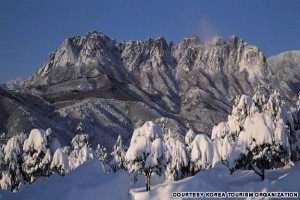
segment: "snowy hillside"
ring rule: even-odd
[[[290,51],[281,53],[277,55],[271,57],[267,60],[269,68],[270,68],[272,77],[269,78],[271,83],[282,93],[282,95],[288,96],[287,100],[293,98],[293,94],[300,91],[300,83],[299,85],[300,77],[300,51],[294,50],[296,51]]]
[[[177,199],[183,199],[181,195],[186,195],[185,192],[190,192],[194,193],[201,192],[268,192],[296,192],[300,193],[299,179],[300,175],[300,162],[294,168],[288,168],[290,167],[274,170],[266,171],[266,180],[262,182],[258,176],[252,171],[238,171],[231,175],[226,167],[224,168],[213,168],[199,173],[193,177],[188,178],[175,182],[171,182],[167,181],[164,183],[154,186],[150,192],[145,192],[144,188],[131,189],[130,193],[134,200],[143,200],[174,199],[173,193],[182,198]],[[204,199],[202,198],[193,198],[193,193],[190,198],[195,199]],[[240,199],[246,199],[245,197]]]
[[[295,103],[297,108],[287,106],[277,90],[270,90],[260,86],[251,97],[244,94],[235,98],[231,112],[226,121],[220,123],[213,127],[210,137],[204,133],[196,134],[191,128],[184,136],[175,129],[165,126],[164,120],[160,121],[162,125],[149,121],[134,130],[128,148],[124,144],[120,135],[108,156],[106,148],[99,144],[96,149],[91,148],[89,136],[81,122],[75,129],[76,134],[71,141],[71,146],[62,146],[54,136],[52,130],[32,129],[29,135],[23,133],[8,139],[6,144],[1,145],[0,152],[0,165],[1,169],[0,188],[13,191],[12,193],[1,191],[0,196],[10,199],[17,199],[26,197],[39,198],[52,198],[54,190],[60,199],[93,199],[100,195],[104,199],[155,199],[179,197],[184,197],[179,195],[200,195],[204,192],[223,192],[225,193],[207,193],[203,195],[230,195],[225,192],[255,192],[257,196],[262,192],[274,192],[278,195],[294,195],[298,197],[300,188],[298,183],[300,152],[300,95]]]
[[[38,200],[42,199],[47,200],[54,200],[52,199],[62,200],[103,199],[128,199],[129,183],[129,177],[128,173],[124,171],[120,171],[115,174],[105,174],[103,167],[100,161],[95,159],[84,164],[64,177],[54,173],[50,178],[40,178],[31,185],[16,193],[7,192],[2,190],[0,193],[0,199],[9,199],[22,200],[27,199]]]
[[[286,167],[281,169],[266,171],[266,180],[262,182],[258,176],[252,171],[237,171],[231,176],[227,168],[214,168],[199,173],[193,177],[187,178],[180,181],[167,181],[152,187],[150,192],[145,192],[145,188],[134,188],[130,189],[129,183],[130,179],[128,173],[124,171],[120,171],[115,174],[105,174],[102,169],[100,161],[92,160],[70,173],[64,177],[55,174],[48,178],[41,178],[29,186],[16,193],[12,193],[2,190],[0,192],[0,199],[6,200],[9,199],[19,200],[28,199],[37,200],[41,199],[50,200],[54,199],[61,200],[90,200],[99,199],[122,200],[144,200],[173,199],[172,194],[174,192],[238,192],[266,192],[270,191],[279,192],[300,192],[300,188],[298,182],[300,175],[300,163],[296,163],[296,166],[292,168]]]

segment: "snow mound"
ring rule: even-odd
[[[219,168],[213,168],[200,172],[193,177],[187,178],[180,181],[172,182],[167,182],[154,186],[150,192],[145,192],[144,188],[133,189],[130,192],[132,199],[139,200],[144,200],[161,199],[168,200],[174,199],[171,193],[176,192],[245,192],[300,192],[299,182],[298,177],[300,177],[300,162],[294,168],[286,168],[274,170],[266,170],[266,181],[261,181],[260,177],[256,175],[253,171],[245,170],[238,170],[231,176],[227,167]]]
[[[26,199],[37,200],[43,199],[44,200],[83,200],[105,199],[116,200],[128,200],[129,183],[129,177],[128,173],[122,170],[114,174],[104,174],[103,164],[97,159],[88,161],[76,169],[65,176],[64,177],[54,174],[48,178],[40,178],[28,187],[16,193],[12,193],[0,190],[0,199],[7,199],[22,200]]]

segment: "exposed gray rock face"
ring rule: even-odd
[[[120,134],[126,139],[130,138],[133,128],[143,121],[150,120],[156,120],[165,125],[165,127],[172,126],[177,131],[186,131],[187,127],[192,127],[197,131],[205,131],[209,133],[213,125],[224,119],[231,107],[231,102],[236,94],[246,93],[251,94],[256,87],[263,84],[274,83],[278,80],[271,75],[282,68],[277,67],[277,60],[270,70],[262,52],[256,47],[248,44],[235,36],[231,36],[226,40],[220,37],[216,37],[209,41],[203,41],[196,37],[184,38],[176,45],[167,42],[163,37],[155,39],[150,38],[143,41],[116,42],[103,34],[98,32],[90,32],[83,36],[66,39],[61,46],[49,55],[49,60],[36,71],[23,85],[21,91],[40,97],[51,107],[53,114],[47,117],[59,134],[65,133],[71,137],[78,121],[82,121],[95,141],[102,141],[107,140],[109,144]],[[291,95],[296,92],[297,86],[290,87]],[[290,68],[295,71],[299,68],[299,64]],[[295,81],[299,83],[299,79],[295,77]],[[285,83],[290,84],[288,78]]]

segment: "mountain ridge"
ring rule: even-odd
[[[90,32],[82,36],[77,36],[65,40],[62,45],[49,55],[49,60],[37,69],[36,73],[26,80],[20,89],[21,93],[37,96],[43,99],[51,105],[54,113],[49,119],[57,131],[57,135],[66,134],[70,137],[75,132],[66,128],[73,127],[80,121],[84,121],[84,125],[92,135],[100,136],[95,140],[99,141],[105,138],[111,143],[120,133],[126,140],[130,138],[133,128],[144,121],[151,120],[165,124],[165,128],[174,127],[175,131],[184,133],[188,128],[192,128],[196,131],[210,133],[212,126],[223,120],[229,112],[234,97],[238,94],[252,94],[255,89],[262,85],[271,85],[282,92],[285,99],[292,98],[299,90],[295,85],[299,84],[299,78],[293,78],[291,84],[289,78],[285,79],[286,86],[277,80],[281,78],[274,76],[275,70],[283,70],[278,65],[279,61],[274,62],[270,59],[266,59],[262,52],[256,47],[247,43],[235,36],[230,36],[226,41],[221,37],[216,37],[208,41],[203,41],[197,37],[184,38],[177,44],[167,41],[162,37],[155,39],[149,38],[143,41],[118,42],[99,32]],[[291,70],[299,68],[299,65],[292,65]]]

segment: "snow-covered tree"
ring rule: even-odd
[[[69,162],[68,155],[66,153],[65,154],[61,148],[57,148],[59,149],[56,149],[55,153],[54,153],[52,161],[51,166],[52,171],[56,172],[63,176],[67,173],[69,172]]]
[[[210,138],[203,134],[199,134],[197,135],[196,135],[193,141],[189,147],[191,154],[190,152],[191,160],[190,158],[191,166],[191,170],[192,172],[196,172],[200,170],[204,170],[209,168],[212,166],[213,154],[213,146],[211,141]]]
[[[275,90],[273,90],[272,93],[271,93],[267,103],[265,104],[263,108],[263,112],[267,113],[275,122],[283,118],[284,118],[284,121],[286,121],[285,116],[286,118],[287,107],[286,109],[285,103],[282,99],[282,98],[279,93]]]
[[[166,156],[167,161],[166,168],[166,178],[170,180],[178,180],[184,177],[185,174],[188,174],[189,170],[189,152],[185,144],[180,141],[180,140],[173,138],[169,138],[166,142],[166,149],[167,147]]]
[[[117,140],[113,148],[111,153],[112,159],[110,163],[110,165],[112,169],[114,172],[120,169],[125,169],[125,157],[126,153],[125,148],[123,145],[122,139],[120,135],[119,135]]]
[[[300,92],[297,97],[296,106],[296,108],[295,109],[291,109],[291,115],[288,115],[287,123],[286,125],[287,131],[289,138],[290,145],[291,149],[291,159],[294,161],[296,161],[300,159]]]
[[[191,144],[194,139],[196,135],[194,131],[191,129],[189,129],[185,136],[185,141],[188,146]]]
[[[80,149],[85,146],[89,146],[89,140],[88,142],[89,136],[86,134],[80,133],[82,134],[76,135],[75,135],[73,139],[72,138],[71,142],[73,149]]]
[[[184,138],[183,137],[179,132],[175,131],[171,128],[167,128],[163,133],[163,137],[164,141],[166,141],[170,138],[173,138],[177,140],[184,141]]]
[[[61,148],[61,145],[57,138],[53,137],[53,132],[51,128],[48,128],[46,131],[46,136],[49,147],[51,151],[52,156],[53,155],[57,149]]]
[[[263,112],[264,105],[266,104],[267,100],[267,95],[265,90],[267,90],[263,87],[258,87],[255,91],[255,92],[252,98],[254,104],[257,109],[257,112]]]
[[[82,122],[79,122],[79,123],[76,128],[75,131],[77,134],[84,134],[85,130],[84,132],[84,128]]]
[[[161,139],[162,137],[162,130],[160,126],[155,124],[151,121],[147,121],[142,127],[135,129],[131,139],[130,146],[127,151],[125,158],[126,158],[127,168],[130,173],[143,173],[146,178],[146,191],[150,190],[150,179],[152,171],[158,172],[157,169],[162,169],[162,167],[155,164],[163,164],[159,161],[161,157],[160,151],[163,147]],[[152,149],[152,143],[156,140],[154,147]],[[156,138],[161,138],[157,141]],[[147,158],[150,156],[152,158]],[[147,160],[147,165],[145,164]]]
[[[19,135],[17,135],[10,138],[5,146],[3,150],[3,165],[1,166],[2,172],[1,184],[0,184],[2,189],[10,190],[12,191],[18,189],[19,187],[24,181],[23,173],[22,168],[22,156],[23,152],[22,147],[24,140],[24,134],[22,133]]]
[[[49,176],[51,172],[50,169],[52,158],[51,152],[49,148],[49,144],[47,140],[47,136],[45,130],[33,129],[30,133],[28,138],[24,141],[23,150],[24,151],[23,158],[24,163],[23,164],[23,169],[26,175],[26,181],[28,182],[32,182],[37,178],[41,176]]]
[[[278,167],[290,163],[290,151],[288,138],[284,128],[282,122],[274,123],[272,119],[269,115],[265,113],[261,113],[256,116],[247,118],[244,125],[244,131],[241,131],[237,140],[232,149],[231,156],[229,162],[229,166],[232,172],[237,169],[253,169],[257,173],[264,179],[264,169],[270,169]]]
[[[232,140],[230,136],[229,135],[225,135],[224,138],[222,138],[212,139],[213,149],[214,147],[214,154],[212,162],[212,167],[215,167],[222,164],[228,166],[228,162],[230,155],[230,154],[232,147]]]
[[[211,137],[212,140],[219,139],[224,139],[226,135],[230,134],[230,130],[231,130],[227,122],[220,122],[218,125],[213,127]]]
[[[101,162],[106,163],[107,163],[107,151],[105,147],[99,144],[98,144],[96,149],[95,151],[95,155]]]
[[[92,148],[90,146],[88,142],[88,138],[89,138],[87,134],[79,134],[81,135],[77,135],[72,139],[71,143],[73,148],[73,150],[70,154],[69,158],[70,170],[72,170],[76,168],[83,163],[90,159],[94,158],[94,152]]]
[[[237,96],[235,100],[235,104],[233,106],[232,113],[230,116],[231,118],[235,120],[236,124],[242,127],[243,124],[246,118],[250,113],[253,102],[250,96],[246,95],[241,95],[243,96]]]
[[[291,143],[294,131],[294,124],[292,115],[285,105],[280,96],[275,90],[267,97],[262,89],[255,92],[252,101],[249,96],[243,95],[238,99],[236,99],[232,110],[232,114],[228,116],[228,122],[222,122],[217,126],[213,128],[212,134],[211,138],[213,142],[214,150],[213,166],[221,162],[229,167],[232,172],[237,169],[252,169],[264,179],[264,169],[271,169],[291,163]]]
[[[166,147],[164,143],[162,138],[157,138],[152,142],[151,147],[150,153],[148,156],[145,162],[145,166],[144,171],[146,175],[146,191],[149,191],[151,183],[150,180],[152,172],[153,172],[160,176],[163,174],[164,174],[166,165],[166,159],[165,155]]]

